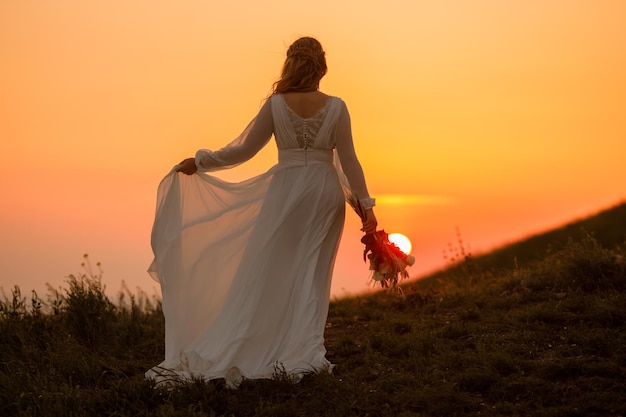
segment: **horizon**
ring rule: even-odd
[[[47,281],[41,288],[22,288],[18,284],[14,284],[7,288],[0,284],[0,293],[5,299],[10,300],[10,294],[16,286],[20,289],[22,296],[35,291],[40,298],[44,295],[53,295],[50,291],[61,291],[69,289],[66,285],[71,275],[78,278],[83,274],[89,278],[101,278],[101,282],[105,288],[105,293],[112,301],[116,301],[122,295],[126,296],[128,292],[134,295],[142,295],[160,299],[158,285],[152,287],[152,295],[139,285],[132,292],[125,280],[119,281],[119,288],[112,292],[111,288],[106,288],[108,279],[101,274],[103,265],[98,261],[92,261],[91,256],[86,252],[81,258],[80,267],[81,271],[74,273],[67,273],[61,285],[54,285]],[[586,215],[576,217],[547,229],[533,232],[514,240],[507,241],[491,247],[487,251],[474,252],[468,247],[462,248],[470,250],[470,255],[474,258],[490,254],[494,252],[564,228],[592,218],[626,204],[626,198],[615,203],[592,212]],[[455,263],[447,259],[440,266],[424,271],[420,274],[412,274],[406,279],[400,281],[401,285],[421,280],[443,271],[450,267],[455,265],[463,260],[457,259]],[[370,285],[362,291],[352,292],[335,289],[331,296],[331,301],[353,296],[365,295],[382,290],[379,285],[375,286]],[[444,247],[442,251],[450,250],[453,246],[456,251],[459,243],[456,235],[449,242],[450,246]],[[346,244],[342,244],[339,253],[346,252]],[[361,272],[368,273],[365,262]],[[333,286],[336,286],[335,281],[333,276]],[[335,275],[339,272],[335,267]],[[47,291],[40,291],[45,287]],[[468,242],[462,242],[464,246]],[[411,271],[411,266],[407,269]]]

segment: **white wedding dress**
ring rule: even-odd
[[[152,245],[155,257],[149,271],[161,285],[163,310],[165,318],[165,360],[145,374],[159,383],[176,382],[192,378],[225,378],[229,385],[235,386],[244,378],[271,378],[278,370],[296,376],[333,368],[325,357],[324,332],[328,309],[332,270],[344,221],[345,209],[344,192],[353,193],[361,198],[369,198],[360,165],[354,152],[348,112],[343,100],[329,96],[324,107],[311,118],[300,118],[286,103],[282,95],[273,95],[263,106],[258,114],[239,137],[218,151],[199,150],[196,156],[196,165],[204,172],[235,166],[254,156],[274,135],[279,152],[279,162],[264,174],[238,183],[229,183],[202,172],[190,176],[173,171],[163,179],[159,187],[156,214],[152,235]],[[348,180],[343,188],[340,178]]]

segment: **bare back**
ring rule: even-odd
[[[313,92],[298,92],[284,93],[283,95],[285,102],[289,107],[292,110],[302,118],[308,118],[312,117],[326,105],[329,96],[319,91],[315,91]]]

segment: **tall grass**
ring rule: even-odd
[[[329,359],[337,365],[333,374],[309,375],[298,383],[279,371],[273,380],[246,381],[235,391],[218,382],[195,381],[175,389],[158,389],[143,377],[144,371],[163,359],[163,314],[158,301],[125,290],[114,304],[106,298],[97,272],[69,277],[65,292],[51,291],[46,300],[33,293],[25,295],[16,287],[0,304],[0,416],[149,416],[502,416],[626,416],[626,308],[626,267],[624,247],[603,245],[596,237],[583,234],[540,258],[508,268],[464,268],[461,264],[430,281],[407,284],[404,297],[383,293],[332,302],[325,332]]]

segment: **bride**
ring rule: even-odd
[[[156,213],[151,240],[154,256],[149,272],[161,285],[163,311],[165,318],[165,360],[145,374],[159,383],[177,382],[195,378],[212,379],[223,378],[233,387],[243,379],[270,378],[279,370],[298,378],[306,373],[332,370],[332,364],[326,359],[323,334],[328,311],[331,277],[345,215],[345,197],[360,202],[364,233],[376,231],[377,222],[362,170],[353,146],[349,113],[343,100],[318,91],[319,83],[327,70],[324,50],[317,40],[304,36],[289,46],[280,79],[274,84],[273,93],[240,136],[219,151],[199,150],[193,158],[183,160],[159,184]],[[273,136],[278,149],[278,163],[265,173],[239,183],[229,183],[204,173],[232,167],[252,158]]]

